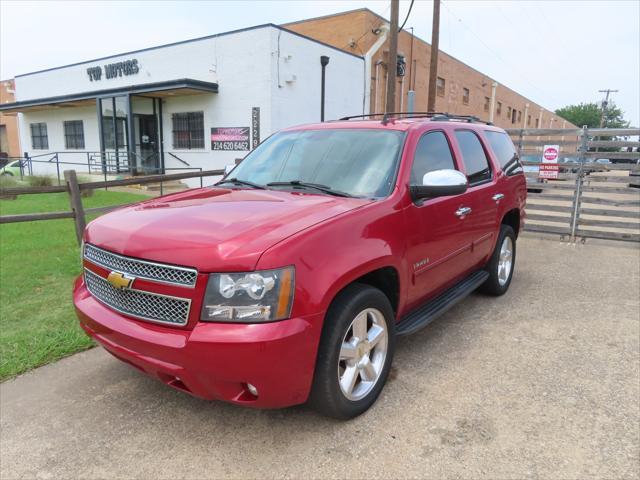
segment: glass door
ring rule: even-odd
[[[90,161],[94,169],[109,173],[131,172],[133,174],[151,174],[164,173],[164,167],[162,141],[163,136],[162,123],[162,104],[159,98],[130,95],[97,98],[98,120],[100,143],[100,152],[90,152]]]
[[[136,172],[140,174],[154,174],[163,173],[161,141],[161,130],[160,99],[148,97],[136,96],[131,96],[131,105],[134,129],[133,141],[136,141],[133,149],[136,165]]]
[[[92,156],[94,163],[101,164],[101,170],[110,173],[119,173],[129,171],[128,140],[129,124],[127,112],[128,110],[128,101],[126,96],[99,98],[98,103],[100,139],[101,151]]]

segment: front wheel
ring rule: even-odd
[[[340,419],[348,419],[362,414],[375,402],[385,384],[391,364],[395,345],[395,327],[393,311],[387,297],[379,290],[367,285],[355,284],[348,287],[339,294],[328,310],[319,349],[313,385],[309,400],[310,405],[323,414]]]
[[[492,256],[485,268],[485,270],[489,273],[489,277],[484,284],[480,287],[480,291],[488,294],[497,296],[502,295],[508,290],[512,279],[516,256],[516,237],[512,227],[505,225],[501,225],[500,233]]]

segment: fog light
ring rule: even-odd
[[[253,385],[249,383],[246,383],[248,391],[253,395],[253,396],[258,397],[258,392],[257,388]]]

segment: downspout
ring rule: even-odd
[[[327,56],[320,56],[321,70],[321,98],[320,121],[324,123],[325,111],[325,76],[326,66],[328,65],[330,58]]]
[[[374,112],[378,112],[378,101],[379,93],[378,89],[379,83],[379,68],[382,63],[383,63],[382,60],[378,60],[375,65],[375,82],[374,103]],[[363,111],[364,109],[364,104],[363,106]],[[366,87],[365,90],[366,92]]]
[[[542,129],[544,128],[542,123],[543,115],[543,109],[541,106],[539,116],[538,129]],[[538,141],[540,140],[540,136],[537,136],[536,139]]]
[[[539,118],[538,127],[539,128],[541,129],[544,128],[543,125],[542,120],[543,122],[543,108],[540,108]]]
[[[371,113],[371,102],[370,98],[371,94],[371,82],[372,62],[372,58],[386,41],[389,29],[388,25],[383,25],[379,27],[381,32],[379,38],[365,54],[364,58],[365,64],[365,88],[364,97],[363,114]],[[377,93],[379,80],[378,73],[378,64],[376,64],[376,96],[375,101],[377,106]]]
[[[495,110],[496,96],[497,82],[494,81],[492,84],[492,88],[490,106],[489,122],[493,123],[494,121],[494,114]]]

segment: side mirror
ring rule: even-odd
[[[236,166],[236,164],[226,164],[224,168],[224,172],[225,176],[229,174]]]
[[[464,193],[468,187],[468,182],[466,176],[461,172],[451,169],[445,169],[428,172],[423,176],[422,185],[410,186],[410,193],[414,201],[419,199],[458,195]]]

